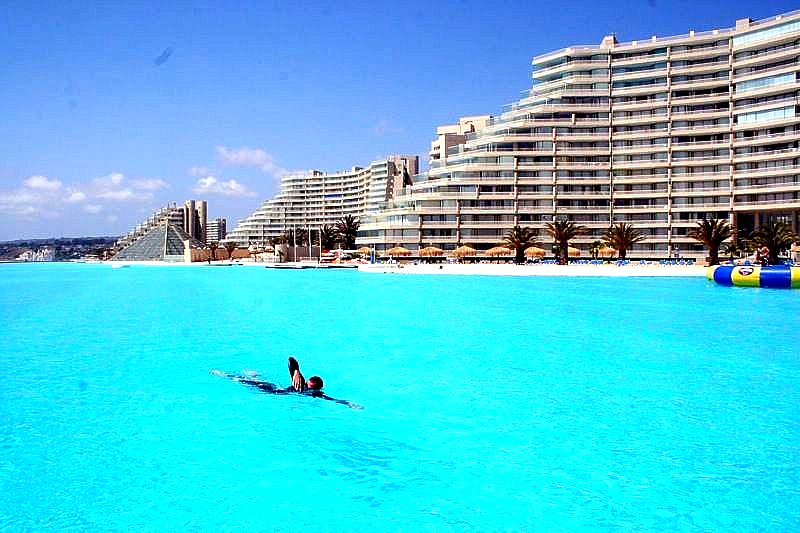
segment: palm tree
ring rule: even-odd
[[[732,226],[731,229],[731,237],[729,242],[722,248],[722,252],[729,257],[732,262],[738,257],[746,256],[750,251],[751,247],[746,239],[740,237],[740,235],[736,227]]]
[[[599,255],[600,250],[603,246],[603,241],[599,240],[595,240],[590,246],[589,250],[590,254],[593,259],[597,259]]]
[[[344,248],[350,250],[354,249],[358,230],[360,226],[360,223],[358,218],[351,215],[347,215],[339,219],[339,220],[336,224],[336,229],[340,241],[344,244]]]
[[[719,250],[723,242],[732,236],[732,228],[726,220],[722,219],[703,219],[697,222],[697,227],[693,228],[688,232],[688,236],[704,244],[708,249],[709,254],[708,259],[709,266],[719,264]]]
[[[234,241],[226,241],[223,246],[226,250],[227,251],[229,256],[229,260],[233,259],[232,255],[233,253],[237,248],[238,247],[236,242]]]
[[[552,237],[558,245],[559,264],[566,264],[568,255],[569,241],[579,235],[587,233],[589,230],[587,226],[577,224],[570,220],[558,220],[551,222],[545,224],[545,229]]]
[[[332,249],[337,241],[338,233],[335,227],[330,225],[323,225],[320,229],[318,234],[321,245],[323,249]]]
[[[606,231],[603,236],[603,241],[608,246],[617,250],[619,254],[619,259],[626,259],[627,250],[632,248],[634,244],[645,240],[645,236],[638,230],[634,228],[632,224],[619,223],[611,226]]]
[[[515,251],[515,263],[520,264],[525,262],[524,253],[525,249],[539,244],[534,231],[527,227],[522,227],[515,225],[504,238],[503,244],[509,248]]]
[[[769,250],[769,264],[778,264],[778,255],[789,248],[792,244],[800,240],[800,236],[792,230],[790,225],[780,221],[776,221],[767,224],[763,224],[750,234],[750,239],[759,246],[766,246]]]
[[[210,256],[212,261],[216,259],[216,251],[219,247],[219,242],[217,241],[212,241],[208,243],[208,246],[211,251]]]

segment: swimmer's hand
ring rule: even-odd
[[[363,410],[363,406],[347,401],[346,403],[348,407],[349,407],[352,409],[359,410]]]
[[[300,392],[305,390],[305,385],[303,377],[299,370],[295,370],[292,376],[292,386],[296,392]]]
[[[219,370],[215,369],[211,371],[210,374],[217,376],[224,376],[224,373]]]

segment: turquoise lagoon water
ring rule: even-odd
[[[0,530],[271,531],[758,531],[796,531],[800,526],[800,360],[797,337],[800,291],[719,287],[703,279],[404,276],[338,271],[270,271],[262,268],[140,267],[121,269],[88,265],[5,265],[0,268],[0,378]],[[295,354],[305,374],[322,374],[329,395],[361,403],[363,411],[309,397],[269,395],[208,373],[212,369],[258,371],[263,378],[287,386],[286,358]]]

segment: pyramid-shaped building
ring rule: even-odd
[[[186,242],[191,250],[199,250],[205,248],[204,244],[198,240],[191,237],[181,228],[171,223],[167,222],[162,225],[155,227],[124,248],[112,258],[112,260],[127,261],[153,261],[184,262],[191,259],[195,254],[186,254]]]

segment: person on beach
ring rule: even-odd
[[[283,395],[297,393],[327,400],[346,405],[351,408],[356,409],[363,409],[363,407],[350,401],[338,399],[328,396],[322,392],[323,380],[318,376],[313,376],[307,380],[305,380],[299,369],[299,364],[293,357],[289,357],[289,369],[292,385],[286,388],[281,388],[277,385],[266,381],[255,379],[255,375],[247,376],[229,374],[216,369],[209,372],[213,375],[228,378],[241,383],[258,389],[263,392],[272,394]]]

